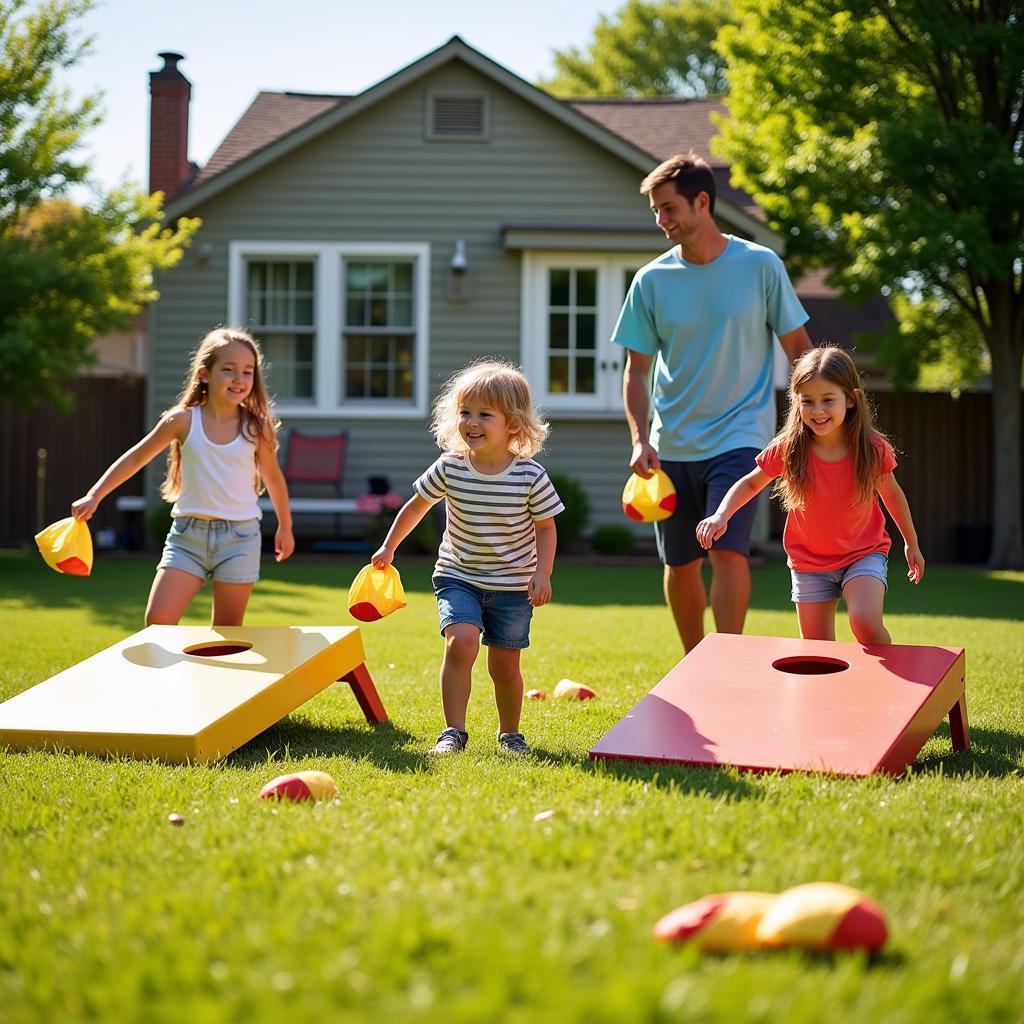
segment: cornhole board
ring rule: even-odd
[[[348,682],[369,723],[387,722],[387,715],[366,666],[359,627],[211,627],[152,625],[0,704],[0,745],[16,749],[57,748],[101,754],[117,754],[179,762],[213,761],[224,757],[336,681]]]
[[[671,672],[589,751],[592,759],[623,759],[711,766],[728,765],[758,771],[812,771],[858,776],[881,772],[900,775],[948,714],[954,751],[970,747],[965,695],[965,657],[963,648],[893,645],[873,645],[720,634],[705,637]]]

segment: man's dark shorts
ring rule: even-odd
[[[655,524],[658,550],[662,563],[671,566],[680,566],[701,558],[705,553],[696,538],[696,526],[703,519],[715,513],[724,495],[735,482],[755,468],[756,448],[740,448],[706,460],[682,462],[662,460],[660,465],[676,487],[678,498],[676,511],[672,516]],[[713,545],[714,549],[726,549],[749,555],[750,540],[757,504],[756,497],[731,517],[727,530]]]

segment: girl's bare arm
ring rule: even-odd
[[[286,481],[272,446],[260,438],[256,452],[257,465],[274,509],[278,524],[275,536],[275,560],[279,562],[284,561],[293,553],[295,544],[292,528],[292,519]]]
[[[414,495],[400,509],[382,545],[371,557],[371,563],[378,568],[383,568],[392,563],[397,548],[400,544],[424,517],[433,505],[418,495]]]
[[[703,548],[709,549],[714,541],[726,531],[729,520],[733,514],[756,496],[773,479],[757,466],[756,468],[736,482],[725,495],[715,513],[699,523],[696,529],[697,539]]]
[[[918,538],[907,499],[902,489],[892,473],[886,473],[881,476],[876,484],[876,490],[904,539],[904,548],[908,569],[908,577],[915,585],[923,579],[925,568],[925,560],[918,545]]]
[[[111,465],[84,496],[72,503],[71,509],[73,517],[86,521],[92,517],[102,500],[112,491],[129,479],[165,449],[174,440],[183,441],[189,414],[187,410],[178,410],[163,417],[153,430]]]

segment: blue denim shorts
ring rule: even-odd
[[[813,603],[837,600],[843,596],[843,589],[850,580],[863,575],[880,580],[887,590],[887,556],[880,553],[871,553],[846,566],[835,570],[820,572],[807,572],[791,570],[793,603]]]
[[[483,645],[514,649],[523,649],[529,646],[529,631],[533,610],[525,590],[507,591],[487,590],[460,579],[448,576],[437,576],[432,580],[438,605],[441,635],[452,624],[467,623],[481,629]]]
[[[166,540],[158,569],[173,568],[206,580],[212,575],[214,581],[241,584],[255,583],[259,578],[261,543],[260,519],[253,519],[240,521],[210,520],[187,516],[175,517]]]
[[[655,523],[656,538],[659,555],[665,565],[680,566],[701,558],[706,553],[696,538],[696,527],[700,521],[716,512],[722,499],[733,484],[755,468],[756,448],[739,448],[705,460],[691,461],[661,461],[661,467],[670,478],[677,491],[677,508],[673,516]],[[726,532],[712,544],[714,549],[727,549],[749,556],[750,541],[757,505],[757,496],[731,516]]]

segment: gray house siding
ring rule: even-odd
[[[228,317],[228,252],[231,241],[330,242],[427,242],[430,247],[429,289],[430,307],[428,390],[431,400],[443,380],[470,359],[489,354],[520,360],[521,253],[505,250],[501,229],[508,224],[549,224],[650,229],[652,257],[664,246],[637,191],[638,175],[622,161],[466,65],[455,60],[191,210],[204,223],[182,264],[157,282],[163,296],[152,311],[153,358],[148,409],[152,420],[179,392],[189,353],[205,332]],[[386,473],[396,490],[410,494],[410,483],[437,454],[424,423],[417,419],[365,419],[327,414],[283,422],[318,432],[342,427],[350,433],[344,491],[351,498],[363,493],[369,474]],[[624,522],[618,502],[628,458],[626,429],[620,411],[588,420],[551,418],[554,429],[545,463],[582,481],[594,507],[590,526],[609,521]],[[424,137],[427,94],[437,90],[484,93],[489,105],[489,137],[484,141],[432,141]],[[467,241],[469,297],[457,301],[449,297],[450,261],[456,239]]]

